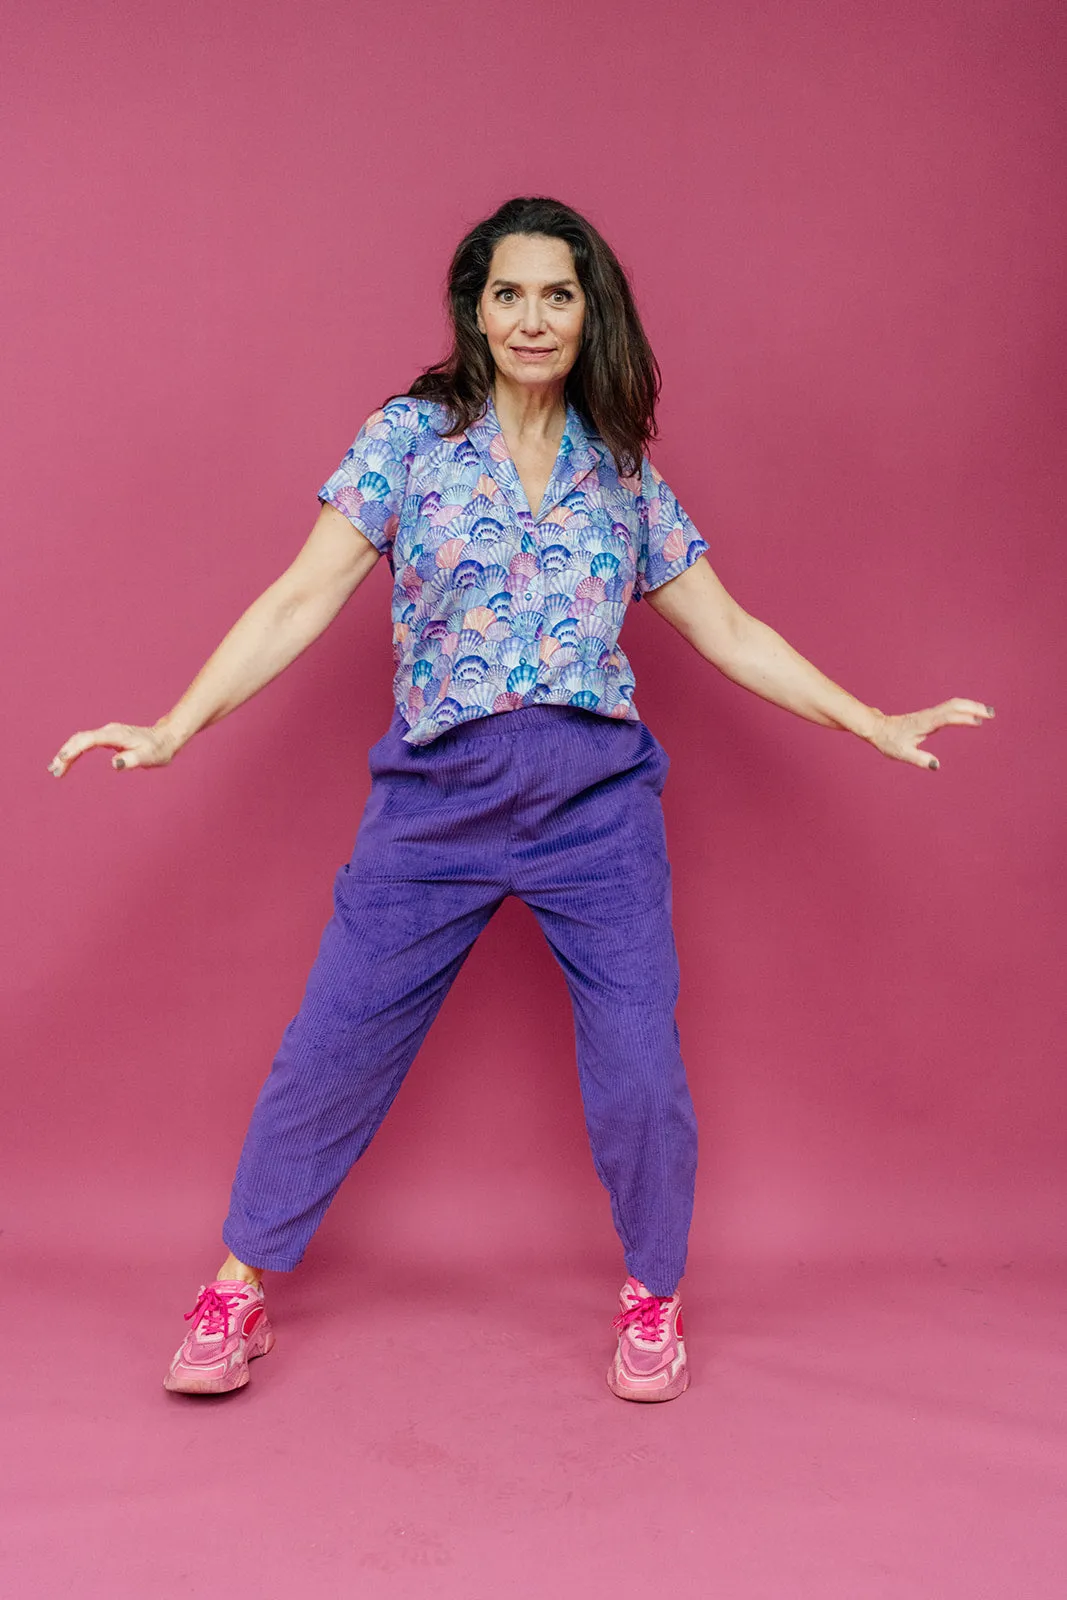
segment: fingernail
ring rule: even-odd
[[[987,712],[990,716],[994,716],[994,707],[987,705],[985,708]]]
[[[935,758],[930,761],[928,765],[931,770],[937,770],[939,767],[939,761]]]
[[[117,758],[114,764],[117,769],[125,769],[125,761],[121,758]]]

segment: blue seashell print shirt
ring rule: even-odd
[[[421,746],[461,722],[532,705],[565,704],[617,719],[640,720],[633,702],[634,674],[617,640],[629,604],[682,572],[709,548],[657,470],[645,459],[639,474],[622,479],[606,446],[569,403],[560,450],[538,514],[532,514],[490,396],[484,415],[464,433],[442,437],[449,411],[438,402],[406,396],[395,398],[368,417],[340,464],[317,495],[334,506],[387,558],[393,579],[394,700],[408,728],[403,740]]]

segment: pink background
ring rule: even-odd
[[[928,775],[784,713],[729,684],[644,606],[625,625],[641,713],[673,756],[665,800],[683,984],[678,1018],[703,1138],[689,1278],[695,1292],[746,1263],[760,1273],[872,1263],[1041,1271],[1064,1250],[1063,898],[1064,34],[1059,6],[988,0],[578,7],[126,4],[81,7],[48,1],[7,14],[4,477],[7,518],[4,934],[7,939],[5,1254],[44,1294],[83,1270],[120,1294],[111,1332],[154,1371],[181,1334],[177,1306],[217,1264],[219,1226],[248,1112],[302,988],[367,792],[366,753],[390,715],[388,575],[383,562],[324,637],[284,676],[161,771],[117,775],[97,752],[56,783],[45,767],[68,733],[113,719],[150,723],[170,707],[238,614],[293,557],[317,514],[315,495],[368,412],[445,349],[441,285],[459,235],[511,194],[550,193],[585,211],[624,260],[665,378],[657,462],[711,546],[711,563],[740,602],[868,704],[903,712],[961,693],[996,705],[994,724],[934,736],[941,771]],[[509,901],[474,949],[378,1139],[337,1200],[302,1270],[311,1284],[413,1283],[442,1261],[478,1282],[523,1266],[617,1284],[618,1248],[584,1142],[565,985],[527,909]],[[122,1268],[135,1259],[168,1311],[148,1349]]]

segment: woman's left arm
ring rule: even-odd
[[[924,740],[941,727],[954,724],[978,726],[992,718],[994,708],[958,696],[930,709],[893,716],[862,703],[819,671],[769,626],[746,612],[727,592],[706,558],[700,558],[679,575],[645,594],[644,600],[725,676],[765,699],[820,725],[854,732],[887,756],[936,771],[939,762],[919,749]]]

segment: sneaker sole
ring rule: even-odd
[[[268,1329],[259,1347],[248,1349],[245,1364],[228,1378],[201,1377],[191,1370],[180,1376],[169,1372],[162,1382],[166,1391],[196,1395],[207,1395],[231,1392],[247,1385],[249,1381],[248,1363],[270,1352],[275,1344],[275,1336],[272,1329]]]
[[[607,1372],[607,1383],[613,1394],[624,1400],[641,1403],[653,1403],[669,1401],[678,1397],[686,1391],[690,1383],[690,1373],[688,1368],[683,1369],[682,1373],[669,1385],[657,1390],[630,1388],[617,1382],[613,1366]]]

